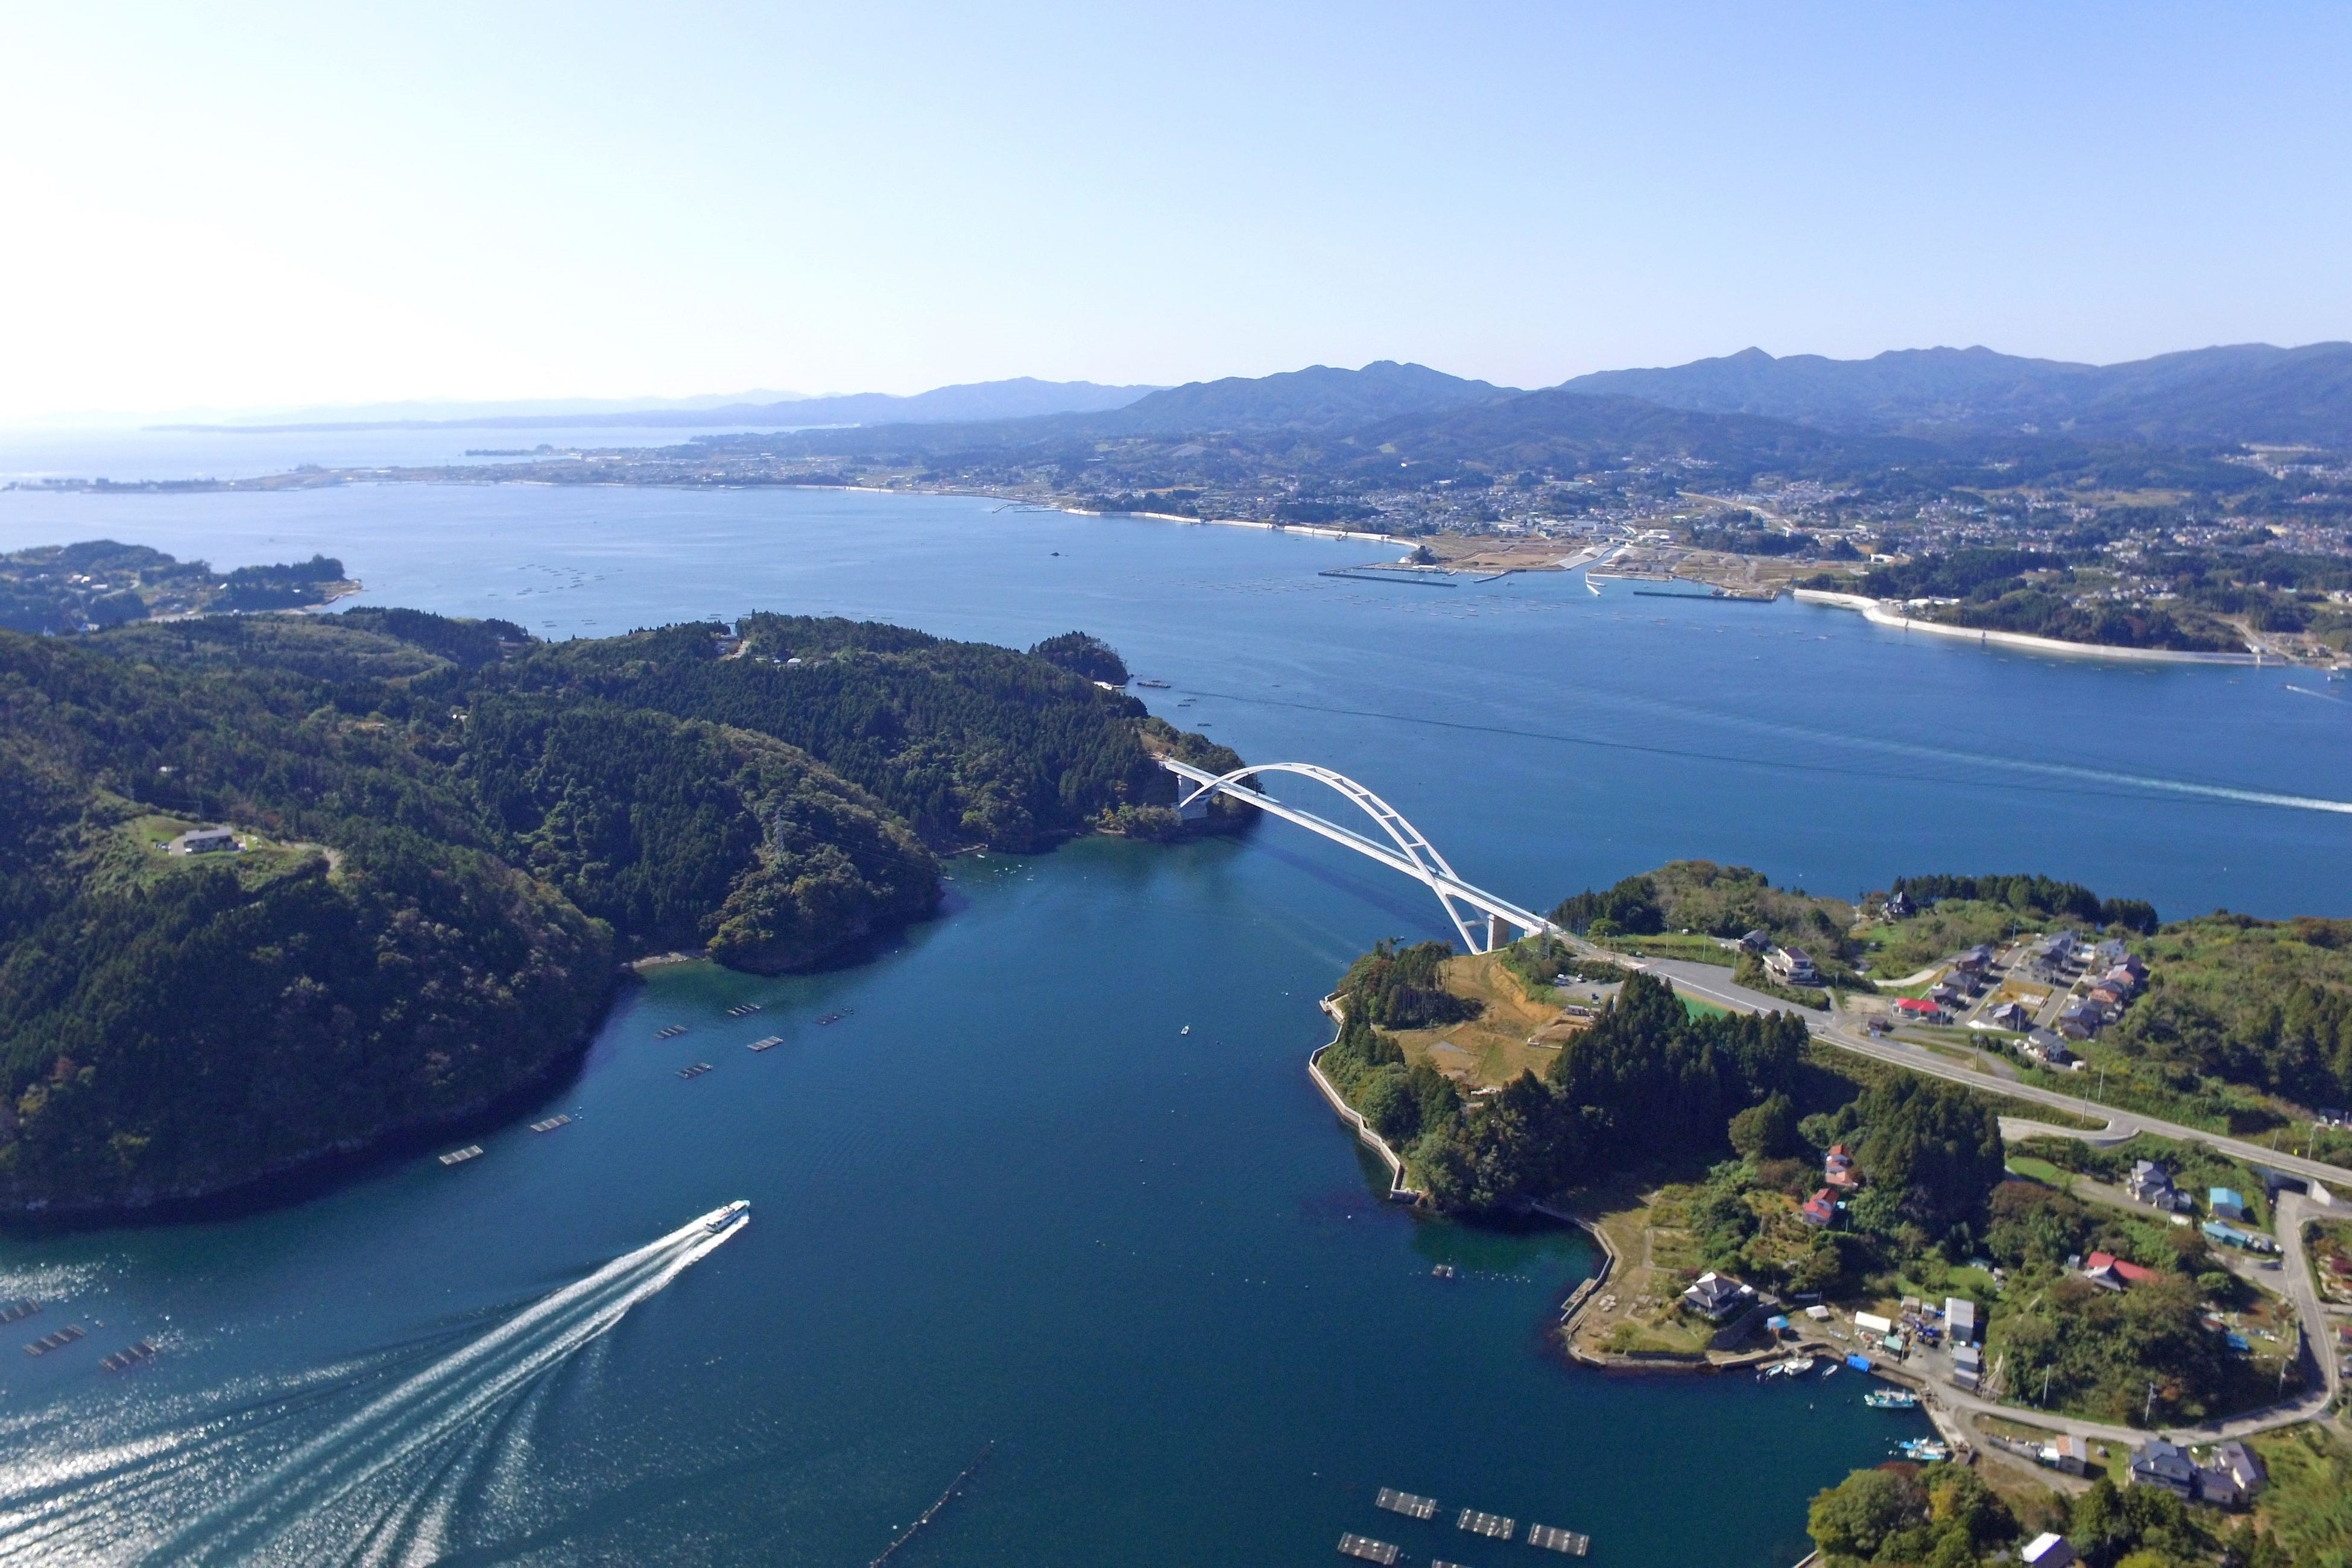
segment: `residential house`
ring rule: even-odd
[[[1927,1024],[1941,1024],[1948,1021],[1948,1016],[1942,1007],[1933,1001],[1923,998],[1899,997],[1894,1002],[1894,1008],[1900,1021]]]
[[[1832,1188],[1823,1187],[1818,1191],[1801,1205],[1800,1213],[1804,1223],[1818,1227],[1825,1227],[1832,1224],[1836,1216],[1837,1205]]]
[[[1946,1332],[1951,1344],[1955,1346],[1977,1343],[1979,1329],[1976,1307],[1972,1300],[1948,1296],[1945,1308]]]
[[[2073,1568],[2080,1560],[2065,1536],[2053,1532],[2043,1532],[2021,1550],[2019,1560],[2030,1568]]]
[[[2074,958],[2077,940],[2073,931],[2062,931],[2037,941],[2029,951],[2029,965],[2036,973],[2052,979],[2063,978]]]
[[[1773,947],[1766,952],[1763,962],[1767,972],[1777,984],[1792,986],[1813,986],[1819,984],[1819,976],[1809,955],[1801,950]]]
[[[2244,1197],[2233,1189],[2219,1186],[2209,1189],[2208,1207],[2214,1218],[2240,1221],[2249,1218]]]
[[[1760,955],[1772,945],[1768,932],[1759,929],[1749,931],[1739,939],[1738,946],[1744,951]]]
[[[2030,1030],[2023,1049],[2028,1056],[2053,1067],[2066,1067],[2078,1059],[2063,1037],[2049,1028],[2034,1027]]]
[[[2175,1187],[2168,1171],[2147,1159],[2136,1162],[2124,1184],[2127,1194],[2137,1201],[2148,1204],[2168,1213],[2186,1211],[2193,1206],[2193,1200]]]
[[[1757,1298],[1753,1287],[1709,1270],[1682,1293],[1682,1301],[1712,1321],[1722,1322],[1752,1304]]]
[[[2260,1458],[2242,1443],[2232,1441],[2217,1446],[2207,1463],[2199,1467],[2198,1486],[2201,1500],[2219,1507],[2236,1508],[2243,1506],[2266,1483],[2266,1472]]]
[[[1948,1009],[1956,1009],[1964,1005],[1969,994],[1962,985],[1948,979],[1936,983],[1929,990],[1928,999]]]
[[[1990,967],[1993,955],[1990,947],[1979,945],[1958,956],[1953,962],[1951,967],[1954,972],[1974,978],[1983,976]]]
[[[2070,998],[2062,1006],[2056,1024],[2057,1032],[2067,1040],[2076,1042],[2087,1040],[2095,1036],[2105,1021],[2103,1011],[2084,998]]]
[[[1952,1372],[1950,1380],[1956,1387],[1973,1392],[1979,1388],[1982,1375],[1982,1351],[1973,1344],[1959,1344],[1953,1347],[1951,1352]]]
[[[2032,1026],[2032,1015],[2019,1002],[2013,999],[2000,1003],[1986,1014],[1986,1020],[2000,1029],[2021,1033],[2028,1032]]]
[[[2090,1458],[2087,1441],[2081,1436],[2067,1435],[2059,1437],[2051,1447],[2055,1466],[2062,1473],[2085,1477],[2090,1471]]]
[[[2185,1451],[2163,1438],[2151,1438],[2132,1453],[2128,1466],[2129,1483],[2135,1486],[2149,1485],[2172,1492],[2185,1500],[2193,1500],[2197,1493],[2198,1468]]]
[[[233,831],[226,826],[215,826],[196,829],[183,833],[168,842],[166,847],[169,853],[186,855],[229,851],[236,851],[241,847]]]
[[[2102,1288],[2120,1292],[2132,1284],[2147,1282],[2164,1278],[2162,1273],[2116,1257],[2105,1251],[2095,1251],[2084,1260],[2082,1271],[2083,1277]]]
[[[1854,1168],[1852,1153],[1847,1145],[1842,1143],[1832,1146],[1824,1160],[1824,1179],[1830,1187],[1849,1191],[1859,1188],[1861,1179]]]

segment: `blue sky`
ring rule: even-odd
[[[12,6],[1,19],[0,416],[446,397],[679,395],[751,388],[899,391],[1013,374],[1157,383],[1394,356],[1519,385],[1759,346],[1845,356],[1945,342],[2101,362],[2215,342],[2352,337],[2351,9],[2171,5],[1334,6]]]

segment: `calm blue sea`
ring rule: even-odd
[[[558,1131],[501,1131],[466,1165],[405,1160],[262,1216],[0,1244],[0,1293],[49,1302],[20,1337],[79,1321],[90,1338],[0,1374],[0,1560],[197,1560],[866,1563],[991,1442],[971,1489],[893,1563],[1318,1563],[1348,1530],[1481,1568],[1524,1556],[1450,1528],[1465,1506],[1590,1531],[1597,1563],[1782,1568],[1801,1555],[1804,1500],[1916,1428],[1859,1405],[1859,1378],[1798,1385],[1598,1377],[1559,1363],[1542,1331],[1591,1258],[1575,1238],[1472,1232],[1394,1213],[1300,1068],[1325,1031],[1313,999],[1374,938],[1446,934],[1433,900],[1370,863],[1271,823],[1249,841],[1160,848],[1107,841],[958,861],[948,911],[862,968],[781,981],[690,967],[662,973],[616,1006],[582,1075],[531,1116],[573,1115]],[[509,618],[561,637],[760,608],[868,616],[1019,646],[1082,626],[1171,688],[1140,695],[1252,758],[1326,763],[1385,795],[1470,878],[1534,905],[1679,855],[1708,856],[1843,894],[1913,871],[2039,868],[2180,912],[2346,913],[2352,701],[2310,673],[2048,660],[1892,635],[1835,610],[1594,595],[1577,574],[1441,588],[1321,577],[1378,548],[1232,529],[1066,517],[976,499],[840,493],[370,486],[268,495],[112,497],[0,492],[0,549],[106,535],[230,564],[339,554],[378,602]],[[753,1202],[750,1227],[717,1246],[681,1226],[731,1197]],[[1382,1484],[1438,1496],[1449,1512],[1427,1526],[1370,1507]],[[164,1346],[152,1368],[114,1377],[96,1359],[148,1334]]]

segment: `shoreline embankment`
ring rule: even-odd
[[[1355,1130],[1360,1141],[1375,1151],[1391,1169],[1392,1178],[1388,1195],[1392,1202],[1417,1204],[1426,1195],[1408,1184],[1405,1162],[1398,1152],[1344,1098],[1319,1068],[1319,1058],[1339,1042],[1337,1029],[1332,1040],[1310,1053],[1307,1066],[1311,1078],[1336,1112]],[[1343,1030],[1345,1019],[1344,1011],[1335,995],[1326,995],[1318,1005]]]
[[[1890,601],[1819,589],[1797,588],[1790,591],[1797,601],[1856,611],[1873,624],[1891,628],[1975,642],[1981,646],[2002,646],[2060,656],[2138,662],[2259,666],[2264,662],[2258,652],[2226,653],[2145,648],[2080,643],[1994,629],[1969,627],[1916,618],[1903,613]]]

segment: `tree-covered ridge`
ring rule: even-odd
[[[2311,1108],[2352,1106],[2352,921],[2301,918],[2281,922],[2219,913],[2166,926],[2139,947],[2149,966],[2149,983],[2109,1037],[2116,1047],[2171,1088],[2194,1091],[2204,1078],[2252,1085]]]
[[[557,1069],[584,1037],[624,957],[683,947],[761,972],[832,962],[933,909],[940,888],[933,840],[1022,846],[1173,801],[1173,780],[1151,762],[1139,706],[1032,657],[882,626],[769,618],[742,640],[699,625],[550,649],[509,626],[378,610],[343,617],[246,617],[139,624],[74,640],[0,636],[0,1206],[98,1206],[218,1190],[276,1169],[479,1111]],[[169,856],[159,840],[210,821],[234,824],[248,847],[238,855]],[[1169,729],[1151,747],[1202,752],[1209,742]]]
[[[1948,900],[2001,905],[2021,917],[2042,920],[2070,920],[2090,928],[2117,927],[2144,934],[2156,931],[2159,921],[2152,904],[2142,900],[2101,897],[2084,886],[2033,872],[1974,876],[1939,874],[1897,877],[1889,891],[1904,895],[1912,904],[1924,908]]]
[[[352,591],[341,562],[319,555],[305,563],[241,567],[222,575],[201,561],[182,562],[158,550],[100,540],[0,554],[0,629],[60,636],[163,616],[211,611],[254,611],[292,608],[326,603],[339,591]]]
[[[482,669],[470,684],[516,692],[586,697],[719,722],[772,736],[804,750],[888,805],[930,843],[1025,849],[1090,827],[1123,805],[1172,805],[1175,781],[1155,763],[1137,732],[1144,706],[1050,663],[1010,649],[944,640],[876,624],[756,614],[739,622],[740,646],[710,626],[683,626],[607,639],[535,647],[524,657]]]

